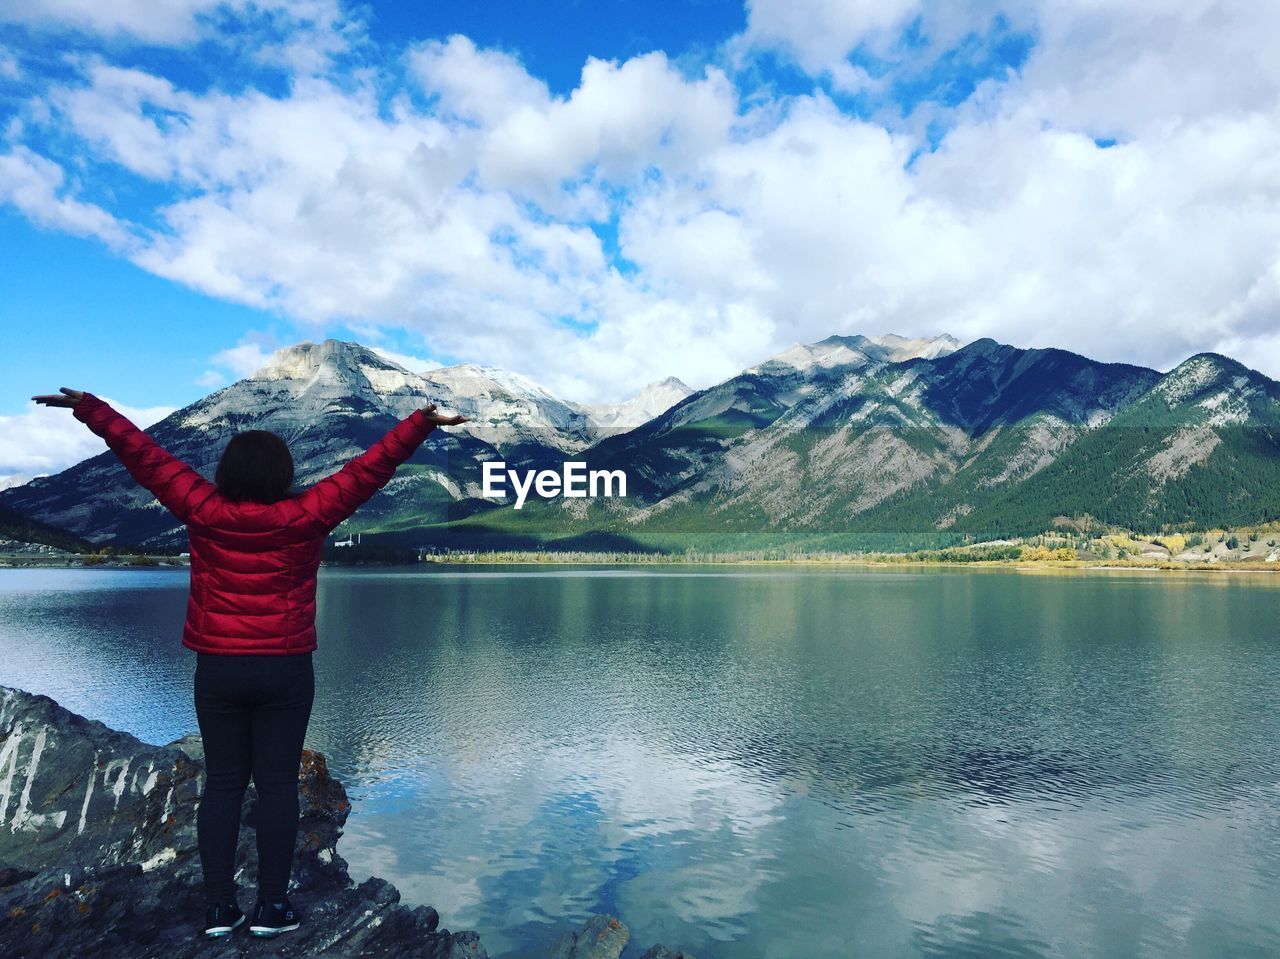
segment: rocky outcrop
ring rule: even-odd
[[[594,915],[578,931],[564,934],[553,946],[545,959],[615,959],[627,945],[631,933],[620,920],[608,915]],[[690,954],[672,951],[659,943],[641,955],[639,959],[696,959]]]
[[[302,928],[273,941],[255,940],[242,933],[210,944],[200,934],[204,905],[195,823],[205,773],[200,737],[190,736],[159,747],[68,711],[48,697],[0,686],[0,957],[7,959],[232,957],[236,956],[419,957],[426,959],[484,959],[487,955],[476,932],[442,930],[438,913],[431,906],[406,907],[394,885],[375,877],[356,885],[335,846],[351,808],[343,786],[329,775],[323,754],[304,750],[300,778],[301,817],[290,897],[304,919]],[[547,959],[616,959],[631,936],[625,925],[613,916],[597,915],[555,943]],[[251,784],[245,797],[237,869],[242,905],[249,906],[257,864],[254,837],[256,791]],[[693,959],[655,945],[640,959]]]
[[[300,787],[302,811],[291,898],[306,919],[301,930],[268,944],[239,935],[212,945],[198,935],[204,909],[194,818],[203,783],[203,752],[196,736],[160,748],[67,711],[47,697],[0,687],[0,954],[8,959],[105,956],[160,957],[259,955],[265,951],[277,956],[420,956],[446,959],[478,959],[487,955],[475,932],[449,933],[432,907],[404,907],[394,886],[374,877],[356,886],[335,847],[350,808],[343,786],[328,774],[322,753],[304,752]],[[246,796],[237,866],[242,886],[251,886],[257,863],[252,831],[257,796],[251,784]]]

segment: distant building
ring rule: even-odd
[[[345,540],[338,541],[333,544],[336,547],[348,547],[360,544],[360,538],[362,534],[357,533],[354,541],[350,536]]]

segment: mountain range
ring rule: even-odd
[[[1280,384],[1224,356],[1202,352],[1164,373],[1138,366],[1100,362],[1059,349],[1020,349],[984,338],[965,345],[948,336],[915,338],[839,336],[793,347],[706,389],[694,391],[673,377],[653,384],[625,403],[592,407],[559,398],[526,376],[468,363],[415,373],[373,349],[335,339],[283,348],[260,371],[176,412],[147,430],[161,444],[210,477],[227,438],[245,428],[269,429],[284,437],[295,457],[299,487],[328,475],[427,399],[471,422],[436,432],[344,528],[411,545],[578,546],[679,550],[694,546],[795,544],[817,548],[912,548],[1041,532],[1064,520],[1145,530],[1243,525],[1280,518]],[[59,473],[0,491],[0,508],[96,543],[158,549],[182,547],[184,529],[105,452]],[[567,458],[627,473],[626,498],[528,500],[523,509],[482,497],[481,463],[502,459],[510,469],[558,468]]]

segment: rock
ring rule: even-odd
[[[323,754],[304,750],[300,779],[301,817],[290,896],[303,918],[302,928],[269,943],[240,934],[209,944],[200,933],[204,904],[195,823],[204,770],[199,737],[188,737],[163,747],[147,745],[132,736],[70,712],[47,697],[0,686],[0,954],[7,959],[113,956],[174,958],[239,956],[426,957],[433,959],[481,959],[488,956],[475,933],[438,930],[439,916],[432,907],[404,907],[394,886],[375,877],[355,886],[335,846],[351,808],[342,785],[328,774]],[[252,784],[246,794],[237,864],[242,906],[250,906],[257,854],[253,834],[256,793]]]
[[[21,959],[104,956],[175,959],[242,956],[423,957],[430,959],[488,959],[476,933],[439,930],[440,915],[431,906],[406,907],[394,885],[375,877],[355,886],[336,847],[351,806],[342,785],[329,775],[323,754],[304,749],[300,773],[301,819],[289,896],[304,918],[302,929],[267,943],[241,934],[210,944],[199,933],[205,909],[194,822],[205,771],[201,738],[190,735],[160,748],[70,712],[47,697],[0,686],[0,958]],[[597,915],[556,942],[547,959],[617,959],[631,934],[615,916]],[[237,863],[242,905],[249,906],[256,869],[255,821],[256,793],[252,784],[246,793]],[[657,945],[641,959],[693,959]]]
[[[554,944],[546,959],[616,959],[628,942],[630,934],[626,926],[615,917],[598,914],[590,917],[578,932],[565,934]]]

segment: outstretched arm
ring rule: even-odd
[[[57,394],[33,397],[36,402],[51,406],[69,406],[74,416],[102,438],[137,482],[153,494],[158,501],[187,524],[195,507],[216,491],[216,487],[190,466],[172,455],[107,403],[91,393],[62,388],[63,396]]]
[[[336,473],[317,482],[298,497],[298,504],[328,532],[349,517],[366,501],[390,480],[398,466],[408,459],[437,425],[457,425],[467,420],[463,416],[443,417],[436,414],[433,404],[423,409],[417,409],[393,428],[365,452],[352,459]]]

